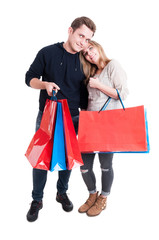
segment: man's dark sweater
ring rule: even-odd
[[[57,94],[57,99],[67,99],[70,110],[72,117],[79,114],[78,108],[86,109],[87,105],[88,93],[83,81],[85,77],[83,73],[79,58],[79,53],[73,54],[66,51],[63,47],[63,43],[58,43],[45,47],[39,51],[34,61],[31,65],[28,71],[27,70],[25,81],[28,86],[30,86],[30,82],[32,78],[38,78],[42,77],[42,81],[53,82],[57,84],[60,88]],[[46,90],[40,90],[39,106],[39,110],[43,111],[47,97],[48,99],[49,97]]]

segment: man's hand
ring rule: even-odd
[[[49,82],[41,81],[37,78],[33,78],[32,80],[31,78],[30,85],[31,87],[37,89],[45,89],[50,97],[51,96],[53,95],[52,93],[54,89],[57,94],[58,90],[60,90],[59,86],[52,82]]]
[[[60,88],[58,87],[59,86],[54,83],[50,82],[45,82],[45,87],[47,92],[49,96],[50,96],[54,95],[52,94],[53,90],[57,93],[59,89],[60,91]]]

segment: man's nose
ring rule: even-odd
[[[80,43],[81,43],[82,46],[86,47],[88,43],[86,40],[87,39],[81,39]]]

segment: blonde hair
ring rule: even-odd
[[[83,69],[83,71],[86,77],[85,82],[87,84],[89,80],[89,78],[94,76],[98,68],[96,65],[91,63],[87,61],[83,55],[82,51],[81,53],[80,51],[80,59]],[[105,54],[104,50],[100,44],[92,40],[88,43],[91,45],[96,48],[97,48],[97,49],[99,53],[100,58],[99,59],[99,65],[102,67],[100,68],[104,68],[111,60],[107,58],[106,54]]]

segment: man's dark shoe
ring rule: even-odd
[[[42,201],[38,202],[34,200],[33,202],[32,200],[31,206],[27,214],[27,220],[30,222],[36,221],[38,217],[39,210],[42,209],[43,206]]]
[[[62,194],[57,193],[56,200],[58,202],[62,204],[62,207],[64,211],[68,212],[72,211],[73,207],[73,205],[71,201],[69,199],[66,193]]]

